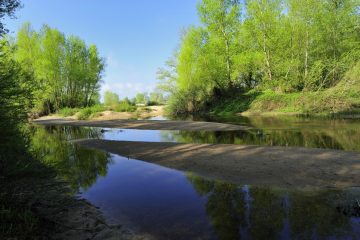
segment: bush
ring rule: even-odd
[[[177,92],[170,97],[168,102],[167,113],[171,115],[176,116],[184,114],[192,114],[197,113],[202,110],[203,110],[204,104],[204,99],[206,99],[204,92],[202,89],[193,89],[189,90],[186,90],[188,91],[182,90]]]
[[[81,110],[80,111],[78,115],[78,119],[81,120],[85,120],[89,118],[91,116],[92,112],[90,108],[85,108]]]
[[[100,105],[95,105],[91,107],[87,107],[80,110],[77,118],[80,120],[84,120],[88,119],[92,116],[99,112],[105,111],[107,109],[104,106]]]
[[[64,117],[72,116],[75,115],[78,111],[79,113],[79,108],[70,108],[66,107],[66,108],[61,109],[58,111],[58,115],[59,114]]]
[[[130,104],[126,101],[123,101],[121,102],[116,106],[114,110],[118,112],[135,112],[137,109],[137,107]]]

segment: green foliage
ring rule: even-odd
[[[110,91],[106,91],[104,94],[104,105],[107,106],[113,106],[113,107],[117,105],[118,103],[119,105],[119,96],[117,94]]]
[[[91,109],[92,108],[85,108],[80,110],[77,118],[80,120],[86,120],[90,118],[90,117],[93,113]]]
[[[114,110],[118,112],[135,112],[137,109],[137,107],[133,105],[132,106],[129,102],[125,101],[120,101],[122,102],[119,102],[117,106],[116,106]]]
[[[34,157],[39,158],[44,165],[54,168],[58,174],[70,184],[74,192],[78,192],[81,188],[86,189],[92,185],[96,180],[98,176],[105,176],[107,172],[107,166],[111,160],[108,153],[96,151],[80,147],[69,143],[67,140],[85,138],[96,138],[100,137],[102,133],[99,129],[64,127],[51,127],[47,128],[41,127],[32,128],[31,145],[31,150]]]
[[[31,102],[32,96],[29,90],[32,80],[32,75],[26,72],[21,67],[12,57],[13,51],[8,42],[0,39],[0,117],[0,129],[2,133],[0,140],[0,175],[4,174],[10,171],[10,168],[16,168],[16,164],[24,159],[18,159],[19,156],[26,152],[26,142],[22,135],[21,126],[27,119],[27,113],[31,106]],[[13,161],[9,161],[10,158]]]
[[[148,106],[149,105],[160,105],[165,103],[165,100],[163,94],[160,92],[151,92],[149,98]]]
[[[92,105],[98,102],[100,84],[104,67],[104,60],[98,56],[98,51],[95,45],[87,46],[84,41],[74,36],[66,36],[57,30],[44,25],[39,32],[33,30],[28,22],[19,31],[17,36],[15,58],[28,72],[34,73],[34,86],[33,90],[35,109],[38,113],[43,114],[54,112],[65,107],[84,107]]]
[[[34,177],[41,177],[44,173],[48,173],[43,166],[32,157],[28,150],[29,140],[28,133],[24,125],[27,120],[27,112],[32,108],[32,96],[31,92],[32,88],[33,76],[31,72],[27,72],[22,66],[13,59],[14,50],[6,40],[0,38],[0,131],[1,131],[0,144],[0,238],[5,239],[16,238],[20,236],[24,238],[37,238],[40,228],[39,219],[34,211],[30,208],[29,203],[22,199],[22,194],[16,191],[22,187],[11,183],[29,176],[33,179],[27,179],[27,183],[35,180]]]
[[[130,103],[132,102],[127,98],[121,101],[120,102],[119,97],[117,94],[110,91],[106,91],[104,95],[104,105],[110,109],[119,112],[135,112],[137,108],[134,105],[134,103]],[[146,96],[142,94],[138,94],[137,97],[139,98],[138,100],[142,102],[145,97]]]
[[[135,97],[135,100],[136,104],[142,104],[147,105],[148,101],[148,98],[147,93],[137,93]]]
[[[343,92],[344,86],[337,86],[323,91],[315,92],[287,93],[279,93],[269,90],[262,92],[252,92],[240,95],[236,98],[228,98],[218,102],[215,102],[207,108],[214,113],[219,114],[246,112],[264,113],[265,112],[290,113],[318,115],[327,116],[342,115],[352,113],[358,113],[360,104],[360,94],[356,89],[349,92]]]
[[[166,61],[165,63],[165,67],[161,68],[158,69],[157,74],[157,78],[159,81],[157,85],[157,89],[162,92],[164,93],[168,93],[173,94],[176,90],[176,84],[177,78],[178,78],[176,69],[177,67],[177,56],[178,52],[176,51],[175,51],[173,56]]]
[[[75,115],[78,111],[79,112],[80,109],[78,108],[63,108],[58,111],[58,112],[61,116],[66,117]]]
[[[95,114],[106,110],[106,108],[104,106],[100,105],[94,105],[94,106],[82,108],[79,112],[77,116],[78,119],[81,120],[86,120],[94,116],[95,116]]]
[[[278,110],[286,112],[305,110],[317,111],[310,103],[314,92],[318,92],[322,99],[333,103],[325,104],[317,103],[326,107],[319,106],[318,110],[329,109],[331,104],[338,104],[332,107],[335,112],[342,105],[349,109],[354,107],[356,100],[349,98],[349,94],[355,94],[355,91],[349,91],[348,96],[340,96],[338,85],[345,81],[350,75],[349,71],[356,66],[360,58],[359,11],[359,2],[352,0],[333,1],[329,0],[308,0],[304,1],[290,0],[257,0],[241,1],[219,0],[203,0],[198,3],[198,14],[203,27],[191,27],[182,35],[179,49],[174,55],[172,61],[166,63],[167,69],[159,71],[160,86],[172,95],[169,108],[173,114],[185,111],[204,111],[208,106],[219,105],[232,109],[257,109]],[[261,96],[251,106],[247,101],[246,91],[258,91]],[[238,102],[231,107],[224,106],[223,102]],[[297,99],[306,101],[301,103]],[[240,104],[242,98],[245,102]],[[229,93],[232,97],[228,98]]]

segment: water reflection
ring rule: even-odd
[[[244,132],[236,136],[236,143],[243,144],[273,145],[284,146],[297,146],[319,148],[339,149],[360,151],[360,121],[356,119],[313,119],[295,116],[285,116],[271,117],[257,116],[247,117],[237,116],[213,117],[209,117],[195,118],[195,120],[202,120],[222,122],[251,126],[254,130]]]
[[[60,176],[70,183],[74,191],[79,191],[80,188],[86,189],[96,182],[97,176],[106,176],[108,166],[111,162],[111,159],[108,153],[93,150],[80,147],[77,145],[69,143],[68,140],[83,138],[96,138],[101,136],[102,134],[100,129],[69,127],[37,127],[31,129],[32,135],[30,144],[32,153],[45,164],[54,168]]]
[[[32,129],[31,150],[48,165],[54,167],[63,178],[70,182],[74,191],[83,190],[82,196],[99,207],[110,217],[137,227],[141,231],[151,234],[157,239],[318,239],[360,239],[360,207],[358,201],[360,197],[360,189],[313,189],[302,190],[255,186],[242,186],[215,180],[210,180],[190,173],[186,173],[115,155],[79,147],[65,140],[84,138],[106,138],[108,131],[97,128],[51,127],[37,127]],[[170,136],[176,141],[177,136],[184,137],[183,141],[194,139],[198,141],[238,141],[235,133],[184,133],[179,132],[166,132],[166,136]],[[164,132],[158,132],[164,141]],[[147,138],[152,138],[153,131]]]
[[[203,120],[210,121],[225,122],[253,127],[253,129],[244,131],[167,131],[145,130],[133,130],[129,129],[119,130],[110,130],[103,135],[103,139],[116,140],[141,141],[164,142],[198,143],[223,144],[261,145],[270,146],[290,146],[316,148],[335,149],[353,151],[360,151],[360,121],[348,119],[310,119],[295,117],[284,116],[280,117],[251,117],[251,118],[235,116],[223,117],[202,118],[194,117],[190,120]]]
[[[360,194],[360,190],[314,190],[310,191],[306,190],[294,190],[280,189],[268,187],[239,187],[235,185],[218,181],[214,181],[206,180],[201,177],[190,174],[188,174],[188,178],[198,193],[207,196],[206,211],[209,217],[215,232],[220,239],[332,239],[358,239],[360,227],[358,214],[359,212],[359,206],[354,205]]]
[[[323,130],[309,129],[305,128],[300,130],[284,130],[262,129],[256,129],[244,131],[172,131],[121,129],[107,129],[101,138],[106,140],[137,141],[164,142],[195,143],[224,144],[256,145],[275,146],[291,146],[315,148],[338,149],[360,151],[360,125],[358,130],[350,129],[333,129]]]

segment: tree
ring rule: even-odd
[[[33,75],[25,70],[13,59],[14,49],[6,40],[2,39],[0,41],[0,117],[0,127],[1,133],[0,142],[0,175],[7,174],[9,173],[5,171],[10,171],[9,166],[15,166],[26,151],[25,141],[20,130],[20,125],[27,121],[27,112],[32,106],[31,83],[33,79]]]
[[[210,39],[211,44],[215,45],[212,49],[216,51],[218,57],[225,63],[226,71],[225,69],[227,84],[231,87],[234,83],[234,79],[232,78],[233,64],[234,59],[233,59],[237,52],[235,47],[236,43],[236,34],[239,30],[240,18],[240,5],[238,0],[202,0],[198,5],[198,13],[201,21],[206,27],[209,33]]]
[[[0,0],[0,36],[8,32],[8,28],[7,30],[2,22],[5,16],[12,17],[14,17],[14,14],[17,9],[21,6],[20,0]]]
[[[163,104],[164,102],[164,98],[162,93],[160,92],[151,92],[149,98],[149,102],[150,100],[151,104]]]
[[[258,44],[258,48],[262,50],[265,64],[266,79],[272,84],[272,81],[278,76],[274,76],[277,62],[277,58],[276,53],[281,53],[281,46],[279,41],[281,38],[277,31],[280,29],[279,26],[281,22],[283,7],[280,0],[251,0],[247,2],[247,19],[248,23],[246,26],[248,27],[248,31],[252,32],[254,39]]]
[[[117,94],[110,91],[106,91],[104,94],[104,105],[109,106],[114,106],[118,104],[119,102],[119,96]]]
[[[170,91],[169,105],[173,112],[181,113],[198,111],[208,107],[225,98],[234,99],[248,91],[255,90],[250,95],[254,96],[253,93],[267,90],[279,92],[323,91],[336,86],[341,83],[347,71],[354,67],[360,58],[360,48],[359,13],[360,5],[358,0],[306,0],[302,1],[288,0],[249,0],[245,1],[229,0],[201,0],[198,4],[198,15],[202,24],[198,26],[189,27],[181,36],[179,49],[170,62],[166,62],[167,68],[159,71],[159,79],[164,80],[158,87]]]
[[[177,67],[177,59],[178,51],[175,51],[172,57],[168,59],[165,63],[165,67],[161,68],[159,68],[156,74],[157,74],[157,78],[159,81],[157,85],[157,88],[161,91],[165,93],[171,94],[175,93],[176,89],[176,84],[177,78],[178,78],[176,69]]]
[[[95,45],[87,46],[85,42],[76,36],[67,36],[56,29],[51,28],[45,24],[39,32],[34,31],[29,23],[25,23],[18,33],[16,44],[17,50],[15,55],[17,60],[29,71],[33,72],[35,76],[34,84],[37,86],[34,91],[35,105],[35,111],[44,114],[56,111],[63,107],[82,107],[91,105],[98,102],[101,79],[105,66],[104,59],[99,56],[98,51]]]
[[[145,93],[137,93],[135,99],[137,100],[135,100],[137,104],[147,104],[147,99],[148,101],[147,96],[147,94]]]

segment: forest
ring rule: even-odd
[[[360,100],[359,90],[360,84],[360,3],[356,0],[249,0],[245,1],[231,0],[201,0],[196,7],[201,25],[188,27],[182,32],[179,45],[172,56],[158,72],[159,87],[171,95],[169,102],[170,113],[177,115],[185,113],[213,112],[273,111],[310,113],[355,111],[359,108]]]

